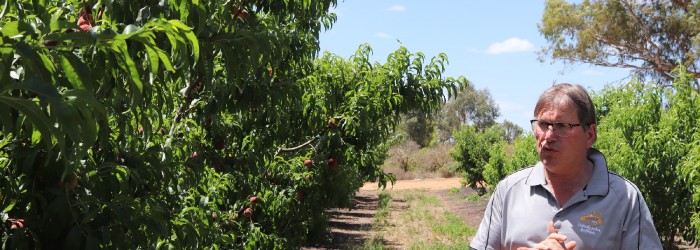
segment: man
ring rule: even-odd
[[[540,160],[536,165],[516,172],[501,180],[496,187],[488,204],[478,231],[470,246],[471,249],[657,249],[662,248],[648,208],[641,193],[633,183],[609,171],[603,154],[592,147],[597,137],[594,105],[586,91],[580,85],[558,84],[548,89],[540,96],[534,111],[535,119],[531,121]]]

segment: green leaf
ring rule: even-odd
[[[188,213],[192,211],[198,212],[202,209],[200,209],[197,207],[187,207],[183,209],[179,214],[180,217],[182,217]]]
[[[122,33],[123,34],[119,34],[114,37],[115,40],[126,40],[134,36],[146,31],[146,30],[138,26],[132,24],[128,24],[124,29]]]
[[[5,213],[6,213],[13,209],[16,203],[16,200],[11,200],[11,202],[8,206],[7,205],[3,211]]]
[[[49,23],[50,31],[53,32],[58,31],[62,28],[60,24],[60,18],[64,15],[63,10],[62,8],[58,8],[51,16],[50,25]]]
[[[24,114],[39,131],[45,143],[51,143],[51,136],[55,135],[63,151],[64,142],[62,136],[59,136],[59,131],[51,125],[53,125],[50,118],[46,115],[36,103],[32,101],[8,96],[0,95],[0,102],[19,111],[20,113]]]
[[[37,53],[37,51],[26,43],[20,42],[15,44],[16,52],[23,58],[22,62],[25,67],[25,73],[33,78],[37,78],[41,79],[48,82],[50,78],[51,80],[55,74],[55,69],[52,61],[48,59],[45,55]]]
[[[151,73],[156,74],[158,73],[159,63],[159,57],[158,53],[152,46],[146,45],[144,43],[147,53],[147,55],[149,62],[151,70]]]
[[[34,29],[29,23],[25,22],[15,21],[12,21],[4,23],[4,25],[0,26],[0,32],[3,36],[13,38],[17,38],[22,37],[24,33],[31,32],[33,32]],[[4,5],[8,3],[3,4]]]
[[[110,48],[115,55],[119,62],[119,66],[123,68],[127,72],[130,77],[131,82],[134,84],[135,88],[131,88],[136,91],[133,93],[132,100],[137,104],[142,101],[143,85],[140,78],[138,71],[134,62],[130,56],[126,47],[126,43],[123,41],[114,41]]]
[[[92,75],[86,65],[78,58],[72,53],[63,53],[60,57],[61,66],[66,77],[75,89],[93,90],[92,81]]]
[[[168,22],[172,24],[174,26],[185,32],[186,37],[190,42],[193,47],[193,52],[194,62],[195,60],[196,62],[199,57],[199,43],[197,38],[190,28],[183,23],[177,20],[169,20]]]

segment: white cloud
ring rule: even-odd
[[[393,38],[391,36],[383,32],[379,32],[375,33],[375,36],[385,39],[388,39]]]
[[[407,8],[403,5],[394,5],[392,6],[387,9],[388,11],[397,12],[402,12],[406,10]]]
[[[513,38],[509,38],[501,42],[498,42],[490,45],[486,51],[486,53],[491,54],[496,54],[507,53],[518,52],[529,51],[533,49],[534,45],[528,41],[520,38],[515,37]]]

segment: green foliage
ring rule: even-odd
[[[488,187],[495,187],[501,179],[514,172],[520,169],[534,165],[540,160],[536,150],[536,144],[532,132],[515,138],[515,140],[512,144],[508,144],[507,141],[501,141],[492,145],[489,152],[490,154],[490,158],[484,168],[484,180]]]
[[[539,156],[537,152],[536,146],[536,142],[533,133],[527,133],[516,138],[512,145],[512,152],[507,152],[506,160],[504,166],[504,173],[509,174],[520,169],[531,166],[539,162]],[[495,183],[490,183],[488,184],[495,185]]]
[[[587,63],[607,67],[618,67],[635,69],[644,75],[650,75],[669,84],[677,74],[673,72],[676,67],[683,67],[695,78],[700,78],[700,18],[697,14],[700,9],[700,1],[669,1],[661,0],[639,1],[614,1],[592,0],[573,3],[563,0],[547,0],[542,20],[538,27],[540,32],[550,44],[541,51],[540,59],[547,57],[569,63]],[[695,88],[700,90],[696,81]]]
[[[389,56],[385,64],[369,63],[370,46],[361,46],[353,57],[345,59],[327,53],[318,59],[318,34],[336,20],[329,10],[337,1],[196,1],[180,0],[158,1],[25,1],[6,1],[0,19],[2,38],[0,48],[0,167],[0,203],[3,223],[23,218],[23,229],[0,228],[0,243],[5,248],[84,248],[270,249],[293,248],[303,244],[309,234],[325,231],[326,207],[349,206],[351,197],[364,181],[370,179],[385,184],[393,179],[376,167],[386,158],[384,142],[389,139],[400,115],[410,111],[435,112],[444,100],[443,92],[455,93],[467,80],[442,77],[447,58],[443,53],[426,63],[423,53],[412,54],[403,46]],[[89,12],[97,19],[88,31],[75,24]],[[314,163],[304,166],[306,158]]]
[[[700,132],[698,128],[700,120],[700,97],[692,86],[693,78],[683,72],[676,72],[680,77],[676,78],[672,88],[645,85],[635,81],[619,87],[608,87],[599,93],[595,93],[593,97],[599,112],[598,138],[596,146],[606,154],[610,169],[629,179],[638,186],[644,195],[654,219],[657,230],[666,246],[671,247],[676,236],[681,236],[687,240],[694,241],[698,239],[697,222],[692,222],[690,215],[697,216],[699,201],[692,198],[697,195],[698,180],[695,174],[698,168],[696,149]]]
[[[477,189],[480,194],[484,194],[486,190],[484,173],[485,167],[489,162],[492,156],[491,153],[496,151],[491,149],[495,144],[499,144],[503,139],[503,131],[497,126],[493,126],[482,132],[478,132],[475,126],[471,125],[464,125],[454,134],[456,143],[451,155],[454,160],[458,162],[458,170],[463,173],[466,183],[469,187]]]
[[[508,146],[507,142],[502,140],[503,141],[498,141],[491,145],[488,150],[489,157],[486,164],[484,166],[483,172],[484,180],[485,184],[489,187],[494,187],[503,177],[507,175],[504,168],[506,160],[506,152],[505,147]]]

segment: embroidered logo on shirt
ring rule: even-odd
[[[593,210],[589,213],[584,215],[579,218],[581,222],[578,223],[579,229],[580,232],[592,235],[595,235],[601,232],[601,230],[598,226],[602,225],[604,221],[603,222],[602,212]]]
[[[596,227],[603,224],[603,220],[601,211],[596,211],[594,210],[587,214],[580,217],[579,219],[587,225]]]

